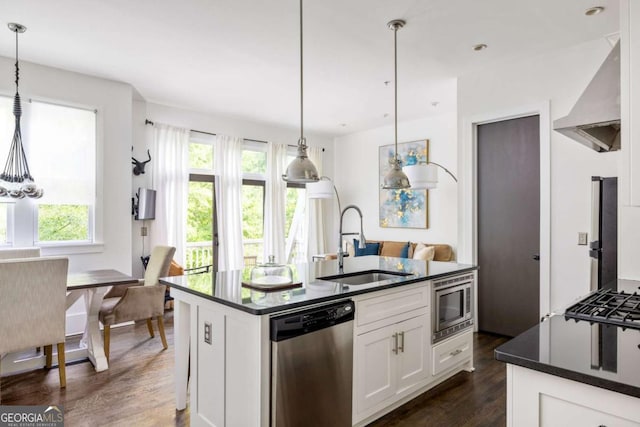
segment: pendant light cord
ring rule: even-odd
[[[397,163],[398,157],[398,110],[397,89],[398,85],[397,84],[397,33],[398,27],[394,25],[394,106],[395,110],[394,115],[395,141],[394,159]]]
[[[306,145],[303,128],[304,128],[304,121],[303,114],[304,110],[303,99],[303,0],[300,0],[300,64],[300,132],[300,136],[299,145]]]
[[[16,81],[15,79],[16,87],[16,93],[18,92],[19,78],[19,69],[18,50],[18,31],[16,28],[15,32],[16,38],[16,43],[15,41],[16,47],[16,58],[15,66],[16,68],[15,73]]]

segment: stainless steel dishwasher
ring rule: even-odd
[[[351,426],[352,414],[352,383],[353,323],[355,307],[352,301],[343,302],[320,306],[271,318],[270,331],[272,344],[271,401],[271,425],[275,427],[324,426],[340,427]]]

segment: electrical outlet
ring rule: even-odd
[[[585,232],[579,232],[578,235],[578,245],[587,245],[588,243],[588,234]]]
[[[210,345],[212,344],[212,324],[209,322],[205,322],[204,325],[204,342]]]
[[[148,230],[146,226],[142,226],[140,230],[140,234],[143,238],[144,237],[148,235]]]

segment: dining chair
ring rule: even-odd
[[[175,247],[165,246],[156,246],[152,252],[145,272],[144,279],[137,284],[115,286],[106,293],[99,312],[99,319],[104,327],[104,350],[108,362],[110,354],[110,326],[116,324],[131,321],[146,320],[149,333],[152,338],[154,337],[152,319],[156,318],[158,328],[164,349],[168,348],[165,335],[163,319],[164,309],[164,299],[166,286],[159,283],[159,278],[167,276],[172,259],[175,252]]]
[[[0,354],[4,354],[44,345],[46,357],[46,367],[50,368],[52,364],[52,346],[57,343],[60,388],[66,388],[65,355],[66,286],[67,288],[68,259],[60,257],[43,257],[37,258],[0,260]]]

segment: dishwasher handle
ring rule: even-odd
[[[355,306],[353,301],[349,300],[295,312],[273,317],[270,319],[270,340],[278,342],[292,338],[354,320]]]

